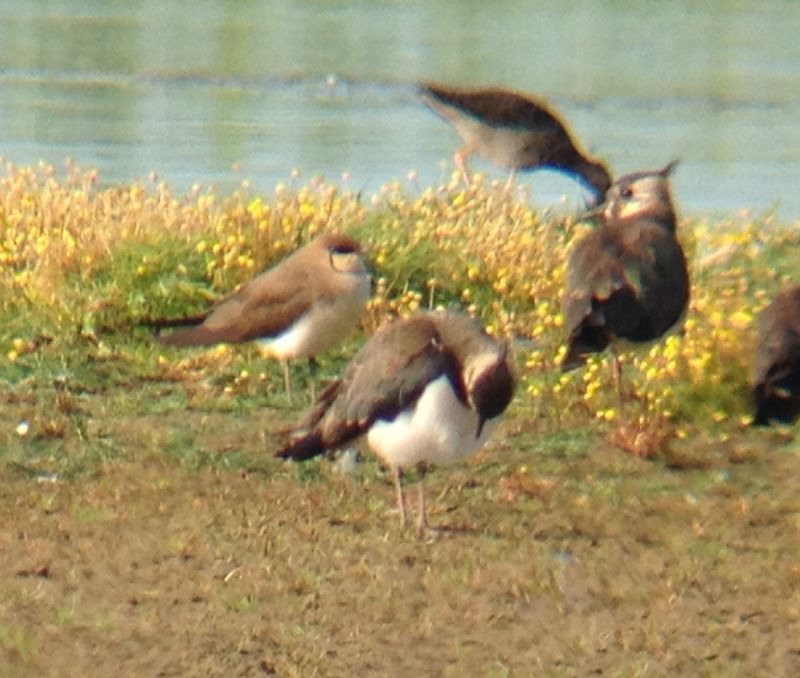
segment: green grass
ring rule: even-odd
[[[598,394],[588,399],[583,371],[563,386],[553,360],[564,335],[557,316],[561,264],[575,224],[543,221],[527,207],[510,204],[484,186],[471,196],[449,187],[425,199],[396,194],[370,210],[345,197],[326,223],[348,229],[369,243],[383,287],[365,321],[365,332],[321,359],[320,381],[335,378],[372,329],[387,316],[434,302],[471,304],[501,334],[534,338],[537,361],[527,349],[517,352],[520,386],[506,418],[485,450],[453,468],[433,470],[425,478],[431,524],[446,529],[428,541],[399,529],[390,474],[367,452],[353,474],[343,474],[327,459],[293,465],[272,457],[307,400],[312,375],[304,365],[293,370],[297,401],[287,402],[279,365],[264,362],[252,348],[179,351],[158,345],[137,323],[142,318],[196,311],[286,252],[330,202],[328,188],[272,197],[267,217],[245,195],[221,198],[212,204],[127,197],[124,188],[98,198],[94,227],[74,229],[91,264],[62,249],[58,224],[41,224],[43,254],[15,244],[13,264],[0,265],[0,542],[0,675],[169,675],[394,676],[751,675],[791,675],[800,672],[800,475],[793,427],[757,431],[740,424],[747,415],[747,372],[754,331],[746,319],[798,269],[796,232],[764,222],[743,225],[688,223],[683,233],[693,253],[694,304],[689,317],[696,325],[679,342],[678,377],[659,353],[628,370],[631,422],[641,415],[664,440],[649,459],[636,457],[608,442],[620,423],[596,416],[615,402],[604,364],[597,371]],[[0,261],[18,235],[10,217],[27,202],[0,210]],[[661,405],[648,405],[644,394],[669,386],[675,394]],[[711,267],[700,259],[732,242],[737,245]],[[82,200],[66,190],[56,196],[66,205]],[[105,217],[102,200],[120,208]]]

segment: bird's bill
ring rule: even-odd
[[[582,222],[585,221],[593,221],[598,219],[602,216],[608,201],[596,202],[593,204],[589,201],[587,201],[585,206],[587,210],[578,216],[578,221]]]

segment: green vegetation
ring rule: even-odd
[[[565,377],[556,368],[564,339],[559,307],[566,253],[587,226],[541,214],[482,181],[466,192],[457,181],[416,195],[390,185],[369,202],[318,180],[255,197],[245,188],[227,197],[203,190],[177,197],[163,184],[100,188],[93,171],[6,167],[0,182],[0,481],[0,563],[6,576],[0,599],[0,675],[446,675],[778,675],[800,672],[800,477],[794,429],[750,430],[747,383],[757,310],[800,270],[800,231],[767,218],[709,222],[683,219],[680,229],[692,262],[693,298],[683,334],[623,354],[627,403],[620,415],[606,356]],[[287,403],[279,365],[264,362],[250,346],[177,351],[155,344],[139,320],[194,312],[274,262],[324,227],[345,230],[366,242],[379,282],[363,326],[367,334],[386,318],[431,305],[461,304],[515,344],[521,385],[507,417],[486,449],[463,464],[428,475],[431,524],[445,528],[438,539],[422,543],[397,528],[391,480],[370,455],[349,475],[326,459],[293,466],[271,456],[303,405]],[[334,377],[364,339],[362,335],[321,359],[320,379]],[[298,391],[311,385],[307,367],[293,367]]]

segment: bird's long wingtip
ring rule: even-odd
[[[296,461],[304,461],[323,454],[325,449],[320,436],[312,433],[301,437],[292,441],[275,453],[276,458],[289,459]]]

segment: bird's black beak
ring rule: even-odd
[[[586,207],[586,211],[578,215],[577,219],[579,222],[590,221],[596,221],[602,217],[606,205],[605,201],[591,203],[587,200]]]
[[[486,419],[482,417],[479,418],[479,419],[477,431],[476,435],[476,439],[480,437],[482,433],[484,425],[485,425]]]

